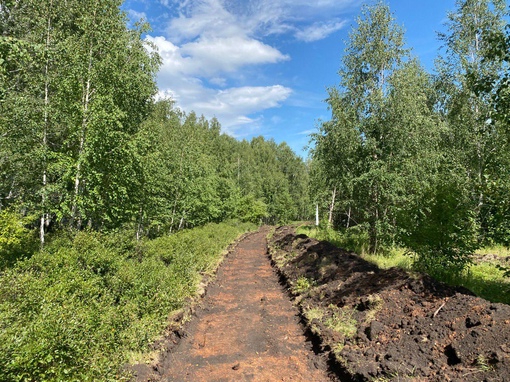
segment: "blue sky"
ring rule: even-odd
[[[349,31],[354,27],[363,2],[355,0],[141,0],[127,0],[123,6],[132,21],[142,19],[149,21],[153,30],[145,37],[157,46],[164,62],[158,76],[158,85],[161,95],[173,98],[177,106],[188,112],[192,110],[209,118],[217,117],[226,133],[240,139],[261,135],[279,142],[285,141],[300,155],[307,156],[303,148],[309,142],[308,134],[315,130],[318,119],[329,120],[329,113],[325,102],[326,88],[339,83],[338,71]],[[398,24],[405,27],[407,44],[430,72],[440,45],[436,32],[444,29],[447,12],[455,9],[455,0],[388,0]]]

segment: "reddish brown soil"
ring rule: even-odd
[[[279,270],[291,287],[306,277],[312,286],[296,296],[296,301],[304,312],[311,309],[324,311],[324,317],[310,319],[308,325],[321,339],[323,348],[328,352],[336,347],[336,358],[353,381],[490,381],[499,382],[510,381],[510,305],[492,303],[474,296],[468,290],[449,287],[426,276],[412,276],[398,269],[381,270],[352,253],[334,247],[330,244],[298,235],[290,227],[283,227],[277,230],[270,243],[273,260],[280,265]],[[354,320],[354,330],[348,334],[333,330],[329,324],[334,312],[344,314]]]
[[[312,346],[303,333],[304,329],[300,322],[298,309],[294,307],[281,285],[267,258],[266,236],[268,232],[267,228],[254,234],[247,236],[227,258],[218,271],[216,279],[207,289],[206,295],[201,302],[192,319],[181,332],[182,338],[176,346],[172,346],[172,338],[168,338],[166,346],[170,348],[155,366],[151,377],[138,368],[138,381],[156,380],[165,381],[208,381],[332,381],[325,370],[327,366],[324,359],[312,352]]]

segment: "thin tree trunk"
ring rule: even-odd
[[[179,225],[178,230],[181,230],[182,227],[184,222],[184,217],[185,213],[184,213],[181,218],[180,221]]]
[[[178,195],[177,193],[174,200],[174,205],[173,207],[171,221],[170,225],[170,229],[169,233],[171,234],[173,229],[173,226],[175,219],[177,205]]]
[[[139,209],[139,214],[138,225],[136,233],[136,240],[138,241],[140,240],[143,228],[143,208],[141,205]]]
[[[179,189],[177,189],[175,194],[174,201],[174,206],[173,208],[171,221],[170,228],[170,232],[171,234],[173,228],[173,224],[175,220],[176,213],[177,203],[179,199],[180,195]],[[181,152],[179,166],[179,170],[178,174],[179,178],[178,177],[179,181],[181,180],[182,170],[185,152],[184,151],[184,147],[182,147]],[[178,231],[180,228],[181,224],[179,224],[179,226]]]
[[[49,105],[49,57],[46,58],[45,71],[44,105],[43,126],[43,167],[42,182],[41,205],[43,210],[41,215],[40,224],[40,241],[41,249],[44,245],[45,241],[45,228],[48,224],[48,215],[46,211],[46,199],[47,177],[47,147],[48,143],[47,141],[48,127],[49,113],[48,109]],[[46,44],[46,48],[47,54],[49,54],[51,21],[51,17],[52,1],[50,1],[49,8],[49,12],[47,25]]]
[[[237,179],[238,187],[240,187],[240,157],[238,154],[237,174]]]
[[[370,249],[369,249],[371,253],[376,253],[378,248],[378,239],[377,224],[380,218],[379,207],[379,195],[377,186],[376,185],[373,191],[373,201],[374,205],[373,206],[374,210],[373,211],[373,215],[370,220],[369,225],[369,233]]]
[[[79,196],[80,190],[81,176],[82,164],[85,146],[88,123],[88,115],[92,92],[91,87],[92,54],[92,45],[89,51],[89,57],[87,79],[82,101],[83,109],[83,113],[80,139],[76,170],[74,185],[74,198],[71,213],[72,216],[71,221],[72,226],[77,219],[77,228],[81,229],[81,218],[78,214],[77,201]]]
[[[329,210],[328,223],[328,227],[330,227],[332,226],[333,214],[335,204],[336,190],[336,185],[332,193],[332,199]]]

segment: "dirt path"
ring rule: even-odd
[[[279,283],[266,255],[266,229],[246,237],[219,269],[216,281],[208,289],[207,294],[196,314],[185,330],[186,334],[177,347],[170,352],[159,366],[162,381],[208,381],[310,381],[319,382],[332,380],[326,371],[325,361],[314,354],[299,322],[298,312]]]

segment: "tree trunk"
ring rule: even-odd
[[[92,45],[89,51],[89,59],[87,73],[87,79],[82,100],[83,114],[81,127],[81,131],[78,154],[74,185],[74,198],[71,213],[71,227],[77,221],[76,225],[79,230],[81,227],[81,217],[78,211],[77,203],[80,191],[82,164],[84,155],[88,122],[89,107],[90,105],[92,93],[91,84],[92,58]]]
[[[332,193],[332,199],[329,210],[328,223],[328,224],[329,229],[332,225],[333,217],[333,213],[335,204],[336,190],[336,185]]]
[[[48,132],[49,110],[48,111],[49,103],[49,56],[46,60],[44,77],[45,75],[44,96],[43,135],[42,139],[43,149],[43,162],[42,185],[41,200],[42,212],[40,222],[40,241],[41,249],[44,245],[45,241],[45,228],[48,224],[48,215],[45,211],[46,207],[47,171],[47,148],[48,144],[47,139]],[[50,0],[46,33],[46,42],[45,46],[48,55],[49,53],[50,40],[51,36],[50,34],[51,28],[51,12],[53,1]]]
[[[373,214],[369,222],[369,241],[370,247],[369,249],[370,253],[376,253],[378,249],[378,234],[377,225],[379,221],[380,217],[379,208],[379,194],[377,184],[373,191],[372,197],[373,199]]]
[[[138,225],[136,233],[136,240],[139,241],[141,237],[143,229],[143,208],[141,205],[139,209],[139,214]]]
[[[180,220],[178,230],[181,230],[182,227],[184,222],[184,215],[186,214],[183,214]]]

